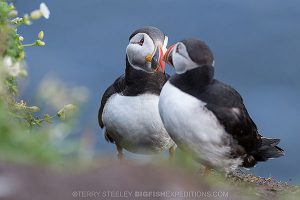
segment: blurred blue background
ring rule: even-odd
[[[267,137],[277,137],[282,139],[280,146],[286,151],[286,156],[257,165],[252,171],[258,175],[275,177],[280,180],[295,183],[300,183],[299,156],[300,128],[300,81],[299,77],[300,71],[300,0],[264,0],[243,1],[235,0],[224,1],[216,0],[187,0],[183,1],[159,0],[144,1],[140,0],[55,0],[45,0],[51,12],[50,20],[37,20],[31,27],[23,27],[18,30],[26,38],[25,43],[29,43],[36,39],[36,34],[41,30],[45,30],[45,40],[47,44],[44,48],[27,48],[26,53],[30,74],[27,86],[22,95],[25,100],[32,102],[38,85],[47,74],[54,74],[64,81],[77,85],[86,86],[90,91],[90,97],[81,116],[78,132],[88,130],[91,134],[96,135],[97,151],[102,154],[108,153],[115,157],[114,145],[106,143],[97,122],[97,115],[100,99],[106,88],[124,71],[125,61],[125,49],[127,45],[129,36],[135,29],[147,25],[155,26],[164,31],[169,38],[169,44],[188,37],[197,37],[205,41],[211,48],[215,54],[216,66],[216,78],[231,85],[239,91],[243,97],[249,112],[259,128],[260,132]],[[16,0],[15,4],[20,13],[27,13],[39,7],[41,0]]]

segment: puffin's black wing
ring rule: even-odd
[[[219,121],[224,127],[227,133],[231,134],[234,138],[238,140],[239,144],[248,149],[256,145],[257,140],[258,141],[259,137],[256,124],[253,121],[249,115],[243,103],[243,100],[239,93],[231,87],[223,83],[216,80],[213,80],[212,84],[209,85],[205,91],[201,93],[200,99],[207,103],[206,107],[215,114]]]
[[[231,87],[223,83],[213,79],[212,85],[211,83],[201,94],[200,99],[207,103],[206,107],[211,111],[212,111],[219,121],[224,127],[227,133],[231,134],[236,141],[237,141],[239,146],[243,147],[242,151],[246,151],[238,153],[246,153],[250,155],[246,158],[249,159],[244,161],[244,166],[249,166],[250,167],[256,164],[257,161],[263,161],[269,158],[278,157],[283,155],[283,150],[276,146],[280,140],[278,139],[269,139],[261,136],[258,132],[257,127],[249,115],[244,104],[243,105],[243,100],[239,93]],[[241,150],[237,145],[236,153]]]
[[[100,127],[103,128],[104,128],[104,125],[102,119],[103,110],[105,105],[107,101],[113,94],[117,93],[121,93],[125,88],[125,75],[123,75],[116,79],[116,80],[111,86],[107,88],[102,97],[101,103],[98,114],[98,122]]]

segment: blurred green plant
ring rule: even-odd
[[[18,27],[22,25],[31,25],[33,20],[36,20],[42,17],[49,18],[50,12],[45,3],[40,3],[40,8],[18,18],[18,12],[12,3],[10,4],[5,0],[0,0],[0,159],[19,160],[27,161],[32,160],[44,162],[59,158],[62,152],[71,152],[70,145],[66,145],[68,149],[57,149],[58,141],[54,143],[51,139],[58,135],[67,135],[63,133],[58,134],[52,132],[57,132],[58,127],[65,127],[59,129],[60,132],[69,131],[69,128],[56,124],[50,125],[53,127],[45,126],[41,126],[45,123],[50,124],[56,119],[63,121],[68,121],[76,111],[76,106],[72,104],[66,104],[56,113],[52,115],[46,114],[40,114],[41,110],[38,106],[33,105],[29,105],[23,100],[17,102],[18,92],[18,80],[28,75],[25,65],[25,55],[24,48],[34,46],[45,46],[44,37],[44,32],[40,31],[37,35],[37,39],[32,43],[23,45],[24,37],[18,34]]]

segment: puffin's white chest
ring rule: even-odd
[[[223,127],[218,121],[214,114],[205,107],[206,103],[205,103],[190,95],[183,92],[168,82],[167,81],[161,92],[159,104],[159,109],[162,120],[168,132],[177,145],[182,146],[196,155],[201,157],[201,159],[213,166],[223,168],[237,167],[236,161],[228,158],[230,151],[230,147],[225,145],[223,141],[224,137],[230,137],[226,132]]]
[[[108,100],[104,108],[103,115],[103,121],[106,128],[113,136],[116,141],[120,143],[125,148],[130,151],[144,153],[148,151],[161,151],[170,148],[173,142],[166,131],[159,115],[158,106],[159,96],[152,94],[145,94],[138,96],[124,96],[117,94],[113,94]]]

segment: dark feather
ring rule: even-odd
[[[152,40],[156,42],[160,42],[160,44],[163,40],[164,42],[165,36],[158,28],[150,26],[148,26],[138,29],[131,34],[129,38],[129,40],[134,36],[139,33],[146,33]]]
[[[107,130],[105,128],[104,132],[104,136],[106,141],[108,142],[115,143],[114,139],[113,138]]]

